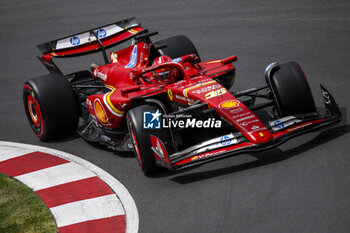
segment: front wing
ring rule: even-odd
[[[342,115],[334,99],[326,89],[321,85],[322,94],[326,109],[326,112],[322,114],[317,112],[285,117],[269,122],[268,127],[272,135],[273,139],[268,142],[260,144],[255,144],[250,142],[239,132],[221,136],[201,143],[188,148],[182,151],[171,154],[168,154],[162,141],[158,137],[151,136],[152,145],[151,149],[154,151],[157,164],[170,170],[179,170],[193,166],[203,164],[215,160],[244,153],[256,152],[270,149],[279,145],[294,137],[340,122]]]

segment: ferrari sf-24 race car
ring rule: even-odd
[[[24,86],[23,95],[25,111],[31,127],[38,138],[43,141],[63,136],[75,131],[88,142],[103,144],[116,151],[133,151],[142,171],[147,174],[157,171],[159,166],[172,170],[177,170],[233,155],[264,150],[277,146],[289,139],[307,132],[339,122],[341,118],[341,113],[335,101],[328,91],[321,85],[321,90],[326,109],[321,112],[316,109],[313,97],[303,70],[295,61],[282,64],[272,63],[265,69],[266,86],[258,87],[240,91],[231,91],[235,76],[235,68],[232,63],[237,60],[236,56],[214,60],[202,61],[196,48],[186,36],[181,35],[168,38],[152,43],[150,37],[158,33],[143,29],[136,18],[129,18],[118,22],[38,45],[43,54],[39,59],[51,73],[27,81]],[[52,59],[84,55],[101,51],[105,65],[90,64],[90,69],[64,75]],[[131,46],[108,54],[105,50],[123,43],[131,40]]]

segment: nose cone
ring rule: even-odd
[[[223,104],[219,104],[217,109],[217,113],[222,116],[228,121],[246,137],[251,143],[257,144],[264,143],[271,140],[272,136],[270,132],[255,114],[247,107],[236,99],[235,101],[236,103],[234,107],[230,107],[231,105],[227,107]],[[226,100],[224,103],[227,103]],[[234,100],[229,100],[232,101]]]
[[[264,143],[271,140],[272,136],[270,132],[255,114],[247,107],[237,99],[226,89],[221,85],[214,81],[210,81],[212,82],[205,83],[205,85],[191,87],[186,90],[184,94],[193,99],[198,99],[208,104],[209,107],[216,109],[217,114],[225,119],[229,122],[247,138],[251,143],[257,144]]]

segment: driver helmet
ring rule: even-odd
[[[153,75],[156,80],[156,81],[165,82],[169,82],[176,77],[176,70],[175,68],[167,67],[165,68],[163,68],[153,71]],[[168,62],[172,62],[172,59],[168,56],[166,55],[164,55],[157,58],[153,61],[152,66],[155,66],[164,63]]]

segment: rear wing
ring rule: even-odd
[[[44,54],[39,59],[49,70],[51,72],[60,72],[57,67],[52,61],[52,57],[64,57],[79,56],[91,53],[102,51],[104,55],[105,62],[107,63],[108,59],[105,52],[105,49],[119,44],[133,37],[138,33],[145,30],[141,27],[141,23],[134,17],[133,17],[110,24],[85,31],[68,36],[41,44],[37,45],[38,49]]]

